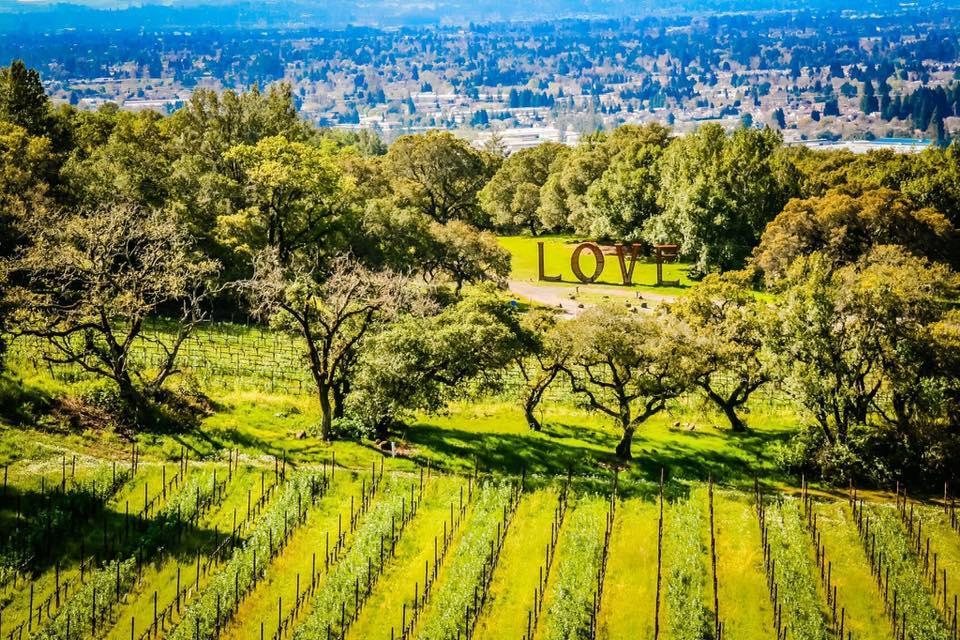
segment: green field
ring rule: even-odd
[[[309,394],[261,392],[225,375],[222,383],[209,387],[215,410],[194,428],[172,433],[140,433],[136,441],[141,461],[133,478],[123,476],[131,467],[131,443],[117,433],[90,428],[65,432],[21,424],[0,429],[8,487],[0,504],[0,522],[43,533],[43,508],[18,521],[16,496],[35,505],[53,488],[81,489],[97,478],[112,477],[115,460],[121,476],[118,488],[88,515],[72,516],[60,528],[64,541],[0,590],[4,634],[25,623],[33,586],[35,623],[37,603],[51,597],[51,609],[25,637],[44,637],[44,629],[65,630],[56,612],[80,610],[70,599],[88,597],[74,590],[54,599],[57,581],[79,581],[80,554],[97,555],[84,574],[112,570],[111,559],[136,557],[137,541],[151,535],[150,523],[212,481],[214,470],[226,485],[216,503],[175,541],[143,546],[142,566],[132,583],[123,582],[118,601],[102,603],[95,634],[72,623],[71,638],[106,638],[153,637],[154,599],[161,613],[155,637],[192,637],[183,627],[201,611],[215,619],[216,593],[221,593],[221,638],[271,637],[280,625],[287,638],[344,597],[348,638],[390,638],[406,619],[411,638],[441,638],[459,626],[476,587],[481,608],[471,623],[473,638],[523,638],[543,568],[546,579],[534,635],[538,638],[580,637],[651,638],[657,617],[658,504],[656,483],[662,469],[667,478],[661,571],[659,623],[662,638],[688,638],[692,625],[710,634],[714,623],[708,491],[697,479],[716,478],[715,521],[719,613],[725,637],[747,640],[773,637],[775,627],[756,507],[751,489],[755,478],[762,478],[770,525],[777,524],[775,556],[797,561],[777,569],[777,580],[788,580],[801,605],[782,614],[788,626],[798,619],[818,629],[831,629],[827,593],[810,569],[816,565],[813,538],[791,497],[791,478],[779,474],[774,459],[776,447],[796,429],[797,414],[773,398],[759,397],[751,403],[747,434],[731,434],[721,419],[693,398],[680,399],[636,434],[634,465],[621,471],[610,543],[605,556],[601,545],[618,433],[607,421],[559,395],[544,408],[544,432],[530,433],[511,393],[454,403],[440,415],[420,415],[400,437],[399,457],[385,457],[368,441],[321,442],[310,431],[317,408]],[[857,638],[889,640],[894,633],[845,497],[822,494],[814,503],[833,570],[847,629]],[[356,548],[396,505],[386,492],[377,493],[354,533],[345,526],[363,487],[381,464],[391,484],[403,487],[424,480],[423,498],[367,592],[343,587],[344,575],[364,576],[369,547]],[[212,557],[213,545],[233,531],[235,517],[244,523],[234,541],[238,548],[291,527],[289,539],[274,555],[260,558],[262,577],[242,589],[234,607],[232,590],[218,574],[234,571],[230,554]],[[480,582],[483,555],[501,522],[504,496],[479,490],[477,484],[516,482],[528,478],[489,582]],[[941,567],[948,570],[947,604],[959,588],[954,572],[960,557],[960,537],[941,508],[922,507]],[[328,493],[306,507],[303,522],[290,520],[290,498],[282,503],[284,476],[323,475],[335,461],[337,471]],[[23,388],[41,396],[67,392],[84,381],[20,363],[15,369]],[[572,477],[567,511],[558,528],[556,553],[544,564],[560,493],[567,473]],[[149,499],[160,495],[147,521],[131,525],[126,514],[142,507],[145,487]],[[190,456],[186,476],[163,496],[161,484],[177,475],[181,452]],[[927,582],[927,611],[941,612],[944,589]],[[607,562],[595,621],[589,617],[598,567]],[[345,530],[341,548],[328,566],[324,551],[340,526]],[[268,494],[259,512],[247,519],[248,499],[256,503],[263,490]],[[908,553],[906,558],[922,575],[923,557]],[[586,617],[566,615],[570,606],[588,607]],[[175,606],[178,572],[183,590],[179,612]],[[424,599],[424,576],[431,585]]]
[[[555,286],[582,285],[571,270],[571,258],[574,250],[581,240],[572,236],[555,236],[533,237],[525,235],[499,237],[500,245],[511,253],[511,279],[547,285],[552,283],[538,281],[538,242],[544,242],[544,264],[546,276],[561,275],[561,282]],[[656,286],[656,262],[651,258],[638,257],[634,270],[632,286],[624,286],[618,259],[615,254],[605,255],[603,271],[591,289],[602,290],[598,285],[614,286],[620,289],[655,292],[672,295],[682,294],[693,283],[688,276],[689,263],[665,263],[662,277],[667,281],[676,280],[680,282],[680,287]],[[596,266],[595,258],[590,251],[584,251],[580,258],[581,271],[588,276],[593,273]],[[629,269],[629,254],[626,265]]]

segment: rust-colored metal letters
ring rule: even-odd
[[[570,265],[571,270],[579,282],[586,284],[596,282],[603,273],[605,265],[605,256],[601,246],[593,242],[586,242],[578,244],[572,253]],[[622,284],[628,286],[633,284],[635,266],[642,250],[642,244],[632,242],[628,247],[618,242],[614,248],[620,270]],[[659,244],[653,246],[657,267],[657,286],[679,286],[679,280],[667,281],[663,279],[663,263],[675,261],[679,254],[679,246],[675,244]],[[562,275],[546,275],[544,242],[538,241],[538,280],[549,282],[561,282]],[[594,268],[592,273],[586,275],[581,266],[581,256],[585,251],[594,255]]]

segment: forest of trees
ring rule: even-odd
[[[0,72],[0,325],[7,339],[28,335],[48,343],[53,361],[73,364],[114,386],[121,419],[140,428],[169,417],[177,404],[165,382],[177,372],[178,347],[196,326],[216,316],[243,316],[297,334],[322,412],[320,434],[326,439],[349,427],[382,438],[415,412],[440,409],[453,396],[496,386],[505,371],[519,369],[526,383],[524,411],[531,428],[539,428],[536,409],[549,385],[564,385],[592,409],[614,420],[623,434],[616,453],[629,460],[632,434],[682,393],[701,393],[739,430],[748,428],[747,401],[763,385],[777,384],[791,394],[808,425],[783,452],[783,465],[834,480],[855,476],[872,481],[929,471],[938,477],[955,477],[960,444],[960,278],[960,147],[932,148],[921,154],[818,152],[787,146],[774,131],[706,126],[680,138],[658,124],[596,133],[572,148],[549,143],[505,157],[494,147],[481,151],[446,132],[430,132],[401,138],[388,147],[373,135],[316,129],[299,118],[288,86],[244,93],[199,91],[173,115],[52,107],[35,72],[17,62]],[[542,311],[518,312],[497,289],[510,274],[510,255],[498,245],[494,231],[563,232],[607,241],[678,242],[701,283],[677,301],[650,315],[603,303],[566,322]],[[131,358],[131,347],[158,315],[176,328],[165,345],[166,363],[146,371]]]

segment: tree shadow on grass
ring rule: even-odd
[[[15,426],[34,426],[38,416],[48,412],[54,402],[48,393],[40,389],[25,384],[20,380],[14,378],[7,374],[2,374],[0,378],[0,420]]]
[[[0,494],[0,523],[5,534],[0,542],[0,551],[15,558],[27,559],[27,575],[34,578],[58,565],[65,569],[91,557],[96,557],[96,564],[138,556],[146,563],[156,560],[161,553],[185,564],[195,559],[197,550],[211,551],[225,533],[187,523],[178,524],[172,519],[162,521],[154,516],[143,518],[136,515],[136,507],[130,508],[134,513],[115,511],[94,496],[77,493],[41,492],[9,486]]]
[[[608,450],[612,452],[615,448],[619,438],[611,429],[597,428],[555,421],[548,421],[544,423],[542,433],[546,436],[554,438],[574,439],[594,446],[600,449]]]
[[[422,424],[411,427],[407,433],[408,442],[417,449],[413,459],[421,463],[430,463],[452,471],[470,471],[476,463],[482,471],[516,475],[524,471],[528,474],[562,475],[571,472],[576,475],[606,473],[621,465],[613,450],[619,436],[615,433],[576,425],[550,423],[541,433],[515,434],[481,432]],[[711,476],[719,482],[744,486],[752,484],[754,477],[777,475],[766,457],[772,445],[786,440],[789,433],[752,431],[742,434],[721,434],[702,432],[683,433],[686,440],[647,440],[638,432],[633,448],[634,460],[621,468],[629,479],[658,482],[662,470],[668,479],[705,481]],[[714,440],[719,444],[706,443],[698,447],[697,440]]]
[[[554,475],[565,474],[570,470],[579,475],[595,472],[599,462],[613,463],[613,454],[605,455],[587,446],[558,442],[547,436],[477,432],[447,427],[418,424],[407,430],[408,443],[418,449],[413,457],[418,462],[431,464],[452,471],[471,471],[476,463],[481,471],[517,475],[525,471],[530,475],[547,474]]]
[[[633,464],[635,473],[649,480],[658,480],[661,467],[668,478],[705,481],[712,477],[718,482],[742,486],[751,485],[755,478],[781,479],[780,473],[770,459],[771,450],[776,444],[785,442],[789,437],[789,431],[759,431],[714,433],[703,431],[691,431],[682,433],[682,439],[668,440],[645,439],[642,432],[635,438],[633,450],[634,459]]]
[[[270,459],[285,460],[288,467],[297,468],[301,464],[314,464],[329,463],[336,452],[334,442],[325,442],[315,437],[307,437],[300,439],[268,439],[256,436],[249,431],[235,428],[206,430],[201,427],[185,435],[191,436],[193,440],[179,436],[174,438],[176,442],[188,449],[195,458],[204,458],[220,452],[221,457],[225,456],[224,451],[233,449],[258,457]],[[384,453],[371,444],[349,441],[382,454]],[[202,448],[197,446],[197,440],[206,445]],[[342,444],[348,441],[337,441]]]

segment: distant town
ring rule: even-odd
[[[915,5],[881,16],[819,10],[622,19],[495,23],[488,25],[293,30],[99,31],[93,29],[9,34],[0,45],[2,60],[21,58],[42,72],[50,98],[91,110],[113,103],[126,110],[175,111],[197,88],[238,89],[288,82],[301,115],[321,126],[374,130],[388,142],[402,134],[438,128],[455,131],[479,145],[495,142],[509,152],[547,141],[574,144],[585,134],[627,123],[660,122],[682,133],[706,122],[719,122],[727,128],[768,126],[781,131],[787,144],[838,145],[857,151],[884,146],[904,153],[947,142],[960,127],[957,9]]]

